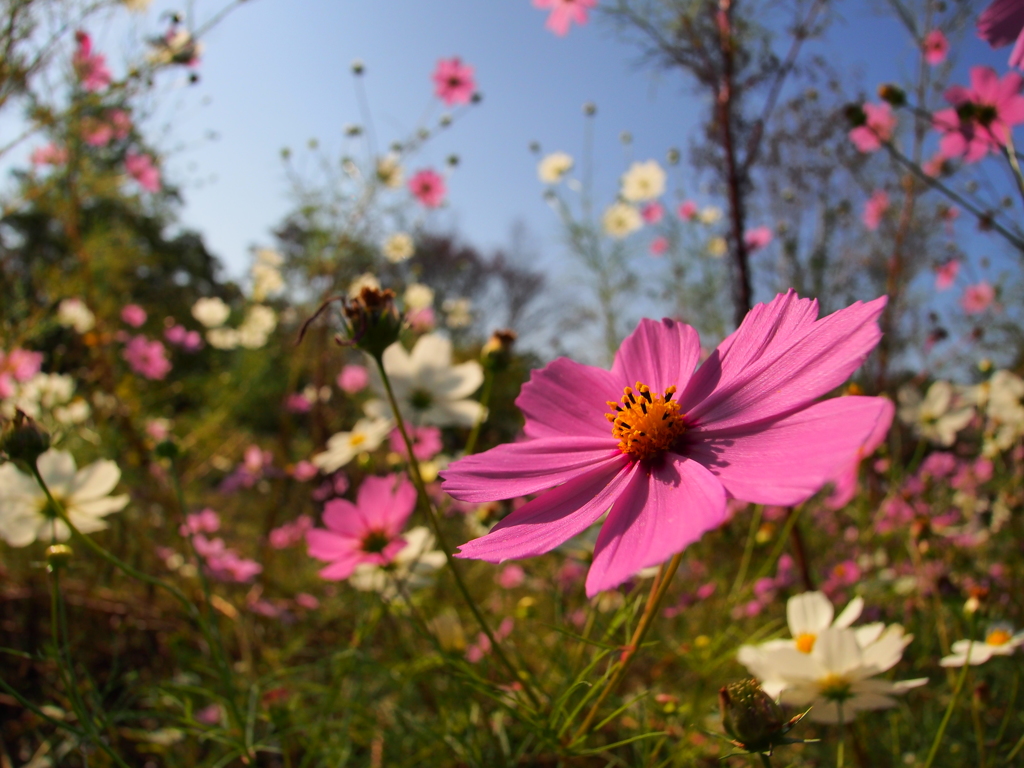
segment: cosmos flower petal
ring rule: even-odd
[[[352,552],[340,557],[336,557],[332,563],[321,570],[317,573],[322,579],[332,581],[339,581],[347,579],[354,571],[360,560],[359,556],[356,552]]]
[[[820,590],[796,595],[787,601],[787,621],[791,635],[795,638],[802,634],[816,635],[831,625],[834,614],[834,608],[826,596]]]
[[[543,369],[534,371],[515,402],[526,418],[524,432],[528,437],[537,438],[571,435],[602,437],[610,436],[610,425],[601,415],[609,411],[608,400],[616,401],[622,394],[623,381],[609,371],[575,362],[566,358],[558,358]]]
[[[347,500],[336,498],[330,500],[325,504],[322,518],[325,526],[334,532],[347,537],[359,537],[365,530],[365,523],[356,506]]]
[[[460,399],[469,397],[482,385],[484,377],[482,368],[476,361],[470,361],[454,366],[446,371],[444,376],[437,383],[438,389],[445,391],[450,399]]]
[[[396,536],[404,526],[416,503],[416,491],[411,482],[403,477],[396,485],[394,477],[367,477],[360,486],[357,499],[359,510],[375,510],[378,525],[383,525],[384,530],[391,536]]]
[[[50,491],[56,495],[64,495],[69,487],[75,482],[76,468],[74,458],[69,452],[51,449],[40,456],[37,461],[37,468],[46,481]]]
[[[676,386],[681,392],[686,386],[699,358],[700,344],[697,332],[690,326],[670,320],[658,322],[643,318],[632,334],[624,340],[615,357],[611,372],[623,382],[623,386],[634,386],[637,380],[651,388],[656,394],[662,394],[669,386]],[[616,398],[622,394],[618,392],[608,398]]]
[[[860,616],[863,610],[864,605],[864,601],[862,597],[856,595],[848,604],[845,608],[835,620],[833,626],[840,628],[846,628],[851,626]],[[859,637],[858,642],[860,643]]]
[[[494,562],[543,554],[583,531],[599,519],[623,491],[637,470],[626,470],[624,461],[605,464],[576,477],[519,508],[501,521],[486,535],[462,545],[457,556]]]
[[[523,442],[501,445],[485,453],[465,457],[441,473],[444,480],[443,490],[460,501],[479,502],[511,498],[538,492],[567,481],[581,473],[605,464],[613,465],[617,468],[628,462],[628,458],[616,448],[616,442],[607,431],[605,437],[548,437]]]
[[[710,430],[684,435],[686,455],[705,465],[719,479],[731,496],[754,503],[791,505],[804,501],[840,472],[857,455],[882,419],[891,419],[892,411],[885,399],[851,396],[817,403],[785,418],[727,430]]]
[[[73,507],[72,522],[77,523],[78,519],[99,518],[120,510],[127,506],[130,499],[129,495],[124,494],[117,496],[104,496],[74,503]]]
[[[109,460],[101,460],[88,465],[77,472],[73,481],[67,490],[70,500],[83,501],[95,499],[109,494],[118,483],[121,473],[116,463]]]
[[[862,653],[854,634],[848,630],[827,628],[818,635],[811,654],[814,659],[824,668],[835,674],[842,674],[862,667]]]
[[[748,360],[742,371],[728,377],[724,375],[707,398],[691,407],[692,395],[690,387],[679,399],[688,421],[709,428],[726,428],[776,416],[807,405],[845,381],[861,364],[882,336],[876,320],[886,304],[886,297],[867,303],[856,303],[808,326],[804,325],[772,335],[761,351],[753,353],[738,339],[731,344],[723,355],[713,354],[704,364],[690,385],[696,384],[702,373],[713,378],[717,369],[726,374],[732,369],[721,360],[737,354]]]
[[[623,490],[602,527],[596,544],[594,561],[588,575],[586,589],[588,597],[619,585],[644,568],[659,564],[700,538],[705,532],[721,525],[726,518],[726,496],[721,484],[710,472],[696,462],[678,458],[667,458],[660,466],[649,468],[640,463],[635,464],[629,486]]]

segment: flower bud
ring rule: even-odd
[[[0,436],[0,453],[4,453],[10,460],[22,462],[34,467],[38,457],[50,448],[50,434],[43,429],[30,417],[24,414],[21,410],[17,410],[14,418],[6,423]]]
[[[349,338],[348,342],[365,351],[377,360],[381,359],[385,349],[398,339],[402,323],[402,318],[394,304],[395,294],[392,290],[364,287],[356,297],[345,302],[343,309],[343,315],[348,326]]]
[[[900,107],[906,105],[906,93],[900,88],[893,84],[883,84],[878,87],[878,96],[884,101],[895,107]]]
[[[771,753],[777,746],[791,742],[784,736],[804,715],[799,715],[791,719],[786,718],[780,706],[760,688],[756,680],[749,679],[732,683],[720,689],[719,696],[723,727],[736,746],[750,753]]]
[[[180,454],[180,450],[177,443],[170,439],[165,439],[158,444],[155,448],[155,452],[158,457],[173,460],[177,459]]]
[[[518,335],[510,329],[495,331],[481,349],[481,362],[487,368],[494,371],[505,370],[511,359],[511,351]]]
[[[55,544],[48,547],[46,550],[47,568],[52,572],[67,565],[73,556],[73,551],[71,547],[65,544]]]
[[[595,115],[597,110],[596,104],[592,102],[586,102],[583,106],[583,111],[585,116],[590,117]]]
[[[680,161],[681,156],[680,151],[676,148],[670,148],[667,152],[666,160],[669,165],[677,165]]]
[[[844,114],[852,127],[860,127],[866,125],[867,119],[867,115],[860,104],[848,104],[844,109]]]
[[[357,59],[352,62],[351,66],[351,70],[353,74],[358,76],[364,74],[365,70],[365,66],[362,60]]]

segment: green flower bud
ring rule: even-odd
[[[0,452],[4,453],[11,460],[34,466],[38,457],[50,448],[50,435],[28,416],[18,409],[14,418],[6,423],[0,436]]]
[[[348,328],[349,338],[347,342],[365,351],[377,360],[381,359],[385,349],[398,340],[403,320],[394,303],[395,295],[393,291],[365,287],[358,296],[345,302],[343,309],[343,314]]]
[[[723,727],[736,746],[748,753],[770,753],[779,745],[792,742],[785,738],[785,734],[802,718],[802,714],[791,719],[786,718],[780,706],[762,690],[756,680],[748,679],[743,681],[732,683],[720,689],[719,696]]]
[[[47,567],[51,572],[67,565],[73,556],[73,551],[71,547],[65,544],[55,544],[48,547],[46,550]]]

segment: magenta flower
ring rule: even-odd
[[[745,244],[750,252],[755,252],[762,249],[771,243],[773,239],[773,232],[767,225],[749,230],[744,237]]]
[[[337,385],[343,391],[349,394],[354,394],[366,388],[369,382],[369,375],[367,369],[363,366],[354,364],[350,364],[343,367],[337,378]]]
[[[159,340],[151,340],[143,335],[138,335],[131,338],[126,345],[122,353],[124,358],[133,371],[151,380],[162,380],[172,368],[171,364],[166,358],[166,349]]]
[[[980,15],[977,22],[979,36],[990,44],[994,49],[1015,43],[1009,59],[1009,66],[1020,68],[1024,63],[1024,4],[1017,0],[994,0]]]
[[[652,240],[649,246],[649,249],[652,256],[659,257],[663,256],[669,250],[669,242],[667,238],[663,236],[659,236]]]
[[[934,66],[939,64],[946,60],[949,49],[949,44],[947,39],[941,30],[934,29],[926,35],[923,42],[923,52],[925,60],[929,65]]]
[[[541,9],[551,9],[545,26],[558,36],[565,36],[568,32],[572,22],[582,26],[588,21],[588,10],[597,6],[599,0],[533,0],[534,7]]]
[[[793,505],[806,499],[845,469],[892,411],[887,400],[853,396],[814,402],[850,377],[881,338],[877,320],[887,299],[856,304],[818,321],[818,302],[799,298],[791,291],[751,310],[739,328],[694,372],[701,350],[696,330],[679,322],[644,320],[619,349],[610,372],[561,358],[533,374],[516,401],[525,416],[525,440],[461,459],[444,471],[444,490],[458,500],[476,503],[523,496],[552,489],[513,511],[487,535],[463,545],[459,556],[495,562],[544,554],[589,527],[606,513],[586,583],[588,596],[619,585],[643,568],[660,564],[726,520],[728,498],[763,504]]]
[[[977,162],[991,151],[1000,152],[1013,126],[1024,122],[1024,97],[1020,94],[1024,81],[1017,73],[1009,72],[1001,80],[991,67],[975,66],[970,71],[971,87],[951,86],[944,95],[954,108],[938,111],[933,116],[933,125],[941,134],[940,153],[947,158],[964,157],[965,162]]]
[[[961,306],[964,312],[968,314],[977,314],[985,311],[993,303],[995,296],[994,287],[985,280],[976,284],[971,285],[964,289],[964,293],[961,299]]]
[[[158,192],[161,187],[161,175],[159,170],[153,162],[152,157],[147,154],[140,154],[130,151],[126,154],[125,163],[126,170],[140,185],[145,190],[151,192]]]
[[[323,579],[335,581],[346,580],[360,563],[384,566],[391,562],[406,544],[400,534],[415,505],[416,499],[415,489],[407,479],[391,477],[367,477],[360,486],[355,504],[343,499],[332,499],[325,504],[323,521],[327,529],[313,529],[305,532],[310,556],[331,563],[318,573]]]
[[[862,219],[866,227],[873,231],[877,230],[885,213],[890,208],[890,200],[888,194],[883,190],[876,190],[866,202],[864,208]]]
[[[459,57],[439,60],[432,76],[435,86],[435,94],[448,106],[469,103],[475,90],[475,84],[473,76],[473,67],[462,63]]]
[[[441,432],[439,428],[430,426],[423,426],[407,425],[406,428],[413,443],[413,456],[420,461],[428,461],[438,454],[442,448]],[[389,439],[390,450],[404,457],[408,454],[400,430],[396,429],[391,432]]]
[[[141,327],[147,321],[147,314],[143,308],[136,304],[128,304],[123,307],[121,313],[121,318],[123,322],[135,328]]]
[[[68,153],[66,148],[51,143],[42,147],[38,147],[31,153],[30,160],[33,165],[62,165],[67,162],[68,157]]]
[[[426,169],[418,172],[409,179],[408,186],[410,191],[419,202],[426,207],[431,208],[439,207],[443,202],[446,192],[446,185],[443,177],[432,169]]]
[[[92,42],[90,36],[83,31],[78,31],[75,35],[78,46],[72,58],[72,63],[83,89],[92,92],[100,90],[110,85],[112,78],[111,71],[107,68],[104,55],[92,53]]]
[[[935,286],[937,291],[943,291],[949,289],[954,283],[958,275],[960,267],[960,263],[957,259],[952,259],[937,268]]]
[[[695,202],[688,200],[680,204],[677,211],[679,218],[685,221],[691,221],[696,218],[698,212],[698,208]]]
[[[664,215],[664,208],[662,204],[656,201],[652,201],[643,207],[641,211],[641,215],[645,223],[650,224],[656,224],[660,222]]]
[[[863,110],[866,116],[866,124],[852,129],[849,133],[849,137],[860,152],[865,153],[875,152],[881,147],[883,142],[889,141],[892,137],[897,121],[888,103],[876,104],[867,103],[863,105]]]

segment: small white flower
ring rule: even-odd
[[[565,175],[572,169],[574,162],[572,157],[563,152],[555,152],[544,157],[538,164],[538,176],[541,181],[546,184],[556,184],[560,182]]]
[[[38,469],[56,501],[62,505],[72,523],[83,533],[91,533],[108,527],[102,518],[125,507],[129,500],[129,495],[109,496],[120,479],[120,470],[113,461],[103,460],[95,462],[77,471],[74,459],[70,453],[52,449],[39,456],[37,463]],[[26,546],[34,541],[66,540],[71,532],[51,509],[47,497],[34,478],[22,473],[11,463],[0,465],[0,537],[15,547]]]
[[[445,322],[448,328],[458,328],[467,327],[472,324],[472,304],[471,300],[464,298],[458,298],[456,299],[448,299],[444,301],[442,308],[445,313]]]
[[[722,217],[723,213],[721,209],[715,206],[707,206],[699,212],[698,217],[701,223],[708,225],[712,225],[718,222]]]
[[[477,361],[471,361],[456,365],[452,365],[452,346],[448,338],[432,333],[420,336],[410,354],[399,342],[389,346],[383,354],[383,363],[403,415],[415,425],[452,426],[471,427],[484,413],[483,407],[477,402],[468,399],[483,383],[483,369]],[[383,395],[383,388],[379,380],[375,380],[375,389]],[[371,406],[367,403],[367,413],[373,413]]]
[[[952,646],[952,654],[941,659],[940,665],[944,667],[962,667],[966,663],[972,665],[979,665],[988,661],[994,656],[1008,656],[1014,653],[1019,646],[1024,645],[1024,631],[1013,633],[1013,626],[1001,623],[990,626],[983,641],[973,641],[966,639],[954,642]]]
[[[710,239],[707,244],[707,250],[710,256],[717,258],[723,257],[728,251],[728,244],[724,237],[718,236]]]
[[[386,187],[392,189],[396,189],[402,187],[404,174],[397,155],[390,153],[378,159],[376,171],[378,180]]]
[[[325,451],[312,457],[312,463],[326,473],[331,473],[346,465],[360,453],[375,450],[389,434],[392,428],[392,420],[384,418],[366,418],[358,421],[351,431],[336,433],[328,439]]]
[[[410,258],[414,255],[414,242],[411,236],[404,232],[399,232],[392,235],[386,239],[382,246],[382,250],[383,254],[388,261],[392,263],[400,263]]]
[[[407,311],[414,311],[428,308],[433,306],[435,295],[433,289],[426,285],[421,283],[413,283],[408,286],[403,295],[403,302]]]
[[[272,267],[281,267],[284,263],[284,257],[278,251],[267,248],[257,248],[254,253],[256,263]]]
[[[209,330],[206,335],[206,340],[212,347],[222,350],[229,350],[237,348],[240,340],[238,331],[230,328],[215,328]]]
[[[612,204],[605,212],[602,219],[602,223],[605,233],[615,239],[622,239],[643,226],[643,219],[638,210],[633,206],[621,202]]]
[[[388,565],[383,567],[368,563],[358,565],[349,580],[353,587],[361,591],[371,591],[379,593],[387,600],[394,600],[400,597],[403,591],[414,591],[430,584],[434,573],[445,565],[446,558],[443,552],[434,549],[435,543],[434,535],[424,526],[417,526],[403,533],[402,537],[406,544]]]
[[[208,328],[215,328],[223,325],[230,315],[230,308],[220,297],[204,297],[197,300],[192,307],[191,312],[193,317],[204,326]]]
[[[629,202],[640,202],[657,198],[664,193],[666,180],[665,172],[656,161],[651,160],[644,162],[634,162],[621,179],[621,197]]]
[[[911,385],[902,386],[897,394],[899,405],[898,415],[903,422],[909,425],[922,437],[944,446],[951,446],[956,438],[957,433],[968,425],[975,413],[974,406],[964,397],[960,397],[952,384],[946,381],[936,381],[929,388],[923,400],[919,391]]]
[[[273,265],[259,262],[253,265],[250,273],[252,281],[252,297],[254,301],[261,301],[283,289],[285,285],[284,280],[279,270]]]
[[[72,327],[78,334],[83,334],[91,330],[95,325],[95,317],[83,301],[77,298],[70,298],[62,301],[58,307],[57,314],[57,322],[64,327]]]
[[[277,327],[277,316],[273,309],[264,305],[258,304],[250,307],[242,324],[238,329],[238,342],[240,346],[250,349],[257,349],[263,347],[267,342],[270,333]]]
[[[130,11],[135,12],[143,12],[148,9],[148,8],[152,0],[121,0],[123,5]]]
[[[68,405],[55,408],[53,413],[56,421],[64,425],[70,425],[79,424],[85,421],[91,415],[91,409],[88,403],[82,398],[77,398]]]

